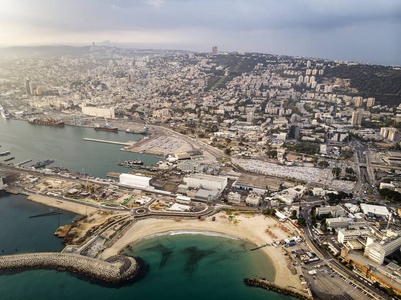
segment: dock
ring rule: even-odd
[[[107,177],[115,178],[119,179],[119,177],[121,173],[112,172],[108,172],[110,173],[107,173]]]
[[[29,160],[26,160],[17,164],[18,168],[19,167],[32,161],[32,159],[27,159]]]
[[[5,162],[10,161],[14,159],[15,159],[15,157],[12,157],[8,158],[4,160]]]
[[[131,143],[125,142],[120,142],[105,140],[97,139],[87,138],[83,138],[83,140],[88,141],[103,143],[113,144],[120,145],[128,146],[132,145],[132,141]]]

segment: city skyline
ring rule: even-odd
[[[205,52],[210,52],[212,45],[218,46],[219,51],[242,51],[343,60],[389,65],[398,65],[401,61],[398,51],[401,43],[397,37],[401,34],[401,3],[389,0],[383,1],[338,1],[334,2],[309,0],[305,1],[289,1],[285,3],[278,1],[167,1],[163,0],[123,1],[54,1],[44,0],[33,2],[23,0],[15,1],[4,1],[0,2],[0,24],[4,30],[0,34],[0,47],[16,46],[65,44],[70,45],[89,45],[93,42],[110,41],[112,45],[148,48],[178,49]]]

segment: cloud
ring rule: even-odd
[[[0,27],[8,29],[0,33],[0,43],[6,44],[15,43],[21,44],[34,38],[46,42],[50,36],[59,37],[60,41],[75,38],[79,40],[100,38],[133,43],[139,40],[158,45],[160,40],[167,45],[193,50],[208,49],[211,44],[218,44],[220,49],[235,50],[261,51],[297,55],[316,55],[323,58],[328,53],[343,55],[346,48],[350,57],[370,57],[378,61],[386,59],[384,53],[394,56],[391,51],[401,47],[401,22],[401,1],[395,0],[257,0],[68,0],[20,0],[16,1],[0,0]]]

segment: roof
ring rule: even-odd
[[[203,189],[199,189],[195,195],[195,197],[208,198],[210,196],[215,196],[215,198],[218,194],[218,191],[212,191]]]
[[[376,215],[388,216],[389,214],[389,213],[388,209],[384,206],[373,205],[361,203],[360,206],[364,214],[366,214],[370,213]]]

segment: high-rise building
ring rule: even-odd
[[[128,81],[129,83],[133,83],[134,81],[134,77],[132,73],[129,73],[128,76]]]
[[[310,68],[311,66],[311,61],[307,61],[307,65],[306,63],[307,68]]]
[[[289,131],[288,135],[288,139],[298,139],[300,131],[300,129],[298,125],[291,125]]]
[[[363,102],[363,97],[357,96],[359,97],[354,97],[354,103],[355,107],[361,107]]]
[[[351,125],[361,125],[362,121],[362,112],[358,111],[354,111],[352,114]]]
[[[375,104],[375,98],[368,98],[367,101],[367,107],[373,107]]]
[[[29,95],[29,96],[33,94],[32,89],[32,87],[29,79],[28,78],[25,82],[25,87],[27,95]]]
[[[217,55],[218,54],[218,50],[217,46],[213,46],[212,49],[212,53],[213,55]]]

